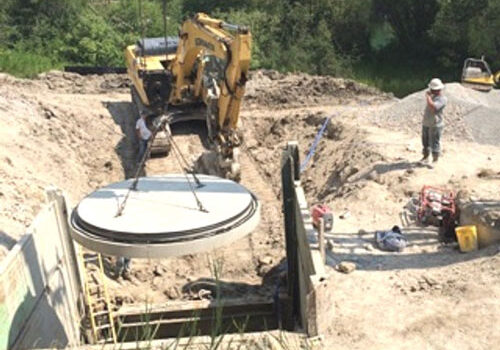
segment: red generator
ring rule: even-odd
[[[454,231],[455,226],[455,222],[457,219],[457,213],[454,193],[451,191],[431,186],[424,185],[420,194],[420,205],[417,213],[419,222],[423,224],[428,224],[442,227],[445,233],[449,234]]]
[[[327,205],[322,204],[318,204],[313,206],[312,211],[312,215],[313,225],[317,228],[315,229],[319,229],[319,218],[323,218],[325,232],[330,232],[333,228],[333,214],[331,210]]]

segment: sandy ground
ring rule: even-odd
[[[252,74],[242,114],[242,130],[245,142],[242,157],[242,183],[257,194],[263,205],[262,220],[258,230],[232,246],[207,253],[166,260],[133,260],[132,281],[116,280],[113,274],[114,258],[107,259],[109,283],[116,303],[163,302],[172,299],[213,298],[213,267],[222,261],[222,292],[225,297],[271,297],[284,259],[279,169],[281,150],[288,140],[298,140],[304,157],[326,116],[332,117],[314,157],[301,177],[310,204],[324,202],[331,206],[335,214],[334,230],[329,236],[335,244],[328,255],[329,274],[334,289],[331,312],[336,316],[325,337],[325,348],[380,349],[422,348],[429,349],[492,349],[500,342],[500,335],[495,326],[500,319],[500,257],[498,245],[470,254],[460,254],[455,244],[440,243],[436,229],[416,225],[412,220],[401,220],[405,205],[426,184],[446,187],[474,197],[499,201],[500,151],[493,133],[499,125],[493,116],[484,124],[484,116],[494,115],[500,95],[498,90],[486,95],[479,95],[456,84],[447,86],[450,103],[443,143],[443,157],[434,169],[416,163],[420,156],[419,123],[424,103],[419,93],[400,100],[347,80],[260,71]],[[44,200],[43,187],[53,184],[65,190],[74,205],[86,194],[103,185],[132,176],[137,142],[132,136],[135,114],[124,77],[83,77],[55,72],[33,81],[17,80],[3,74],[0,79],[0,259],[22,234]],[[206,131],[202,123],[174,126],[175,141],[193,160],[207,147],[204,143]],[[411,243],[403,253],[382,253],[373,244],[373,231],[391,228],[395,224],[402,226]],[[149,159],[145,173],[154,174],[180,171],[173,157]],[[351,274],[341,274],[333,268],[340,261],[353,261],[358,268]],[[345,220],[338,217],[347,210],[350,214]],[[474,123],[473,118],[478,112],[480,123]]]

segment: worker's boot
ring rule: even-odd
[[[426,163],[428,162],[429,158],[429,152],[423,152],[423,156],[420,161],[420,162],[425,164]]]
[[[131,280],[131,276],[130,271],[129,269],[124,269],[121,275],[123,278],[124,279],[129,281]]]
[[[433,153],[432,156],[433,159],[432,160],[433,163],[437,163],[439,158],[439,154],[437,153]]]

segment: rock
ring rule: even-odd
[[[343,212],[339,217],[342,219],[346,219],[350,217],[351,215],[349,210],[347,210]]]
[[[491,169],[482,169],[478,172],[477,176],[480,178],[488,178],[493,177],[497,174]]]
[[[153,270],[153,274],[156,276],[162,276],[164,273],[163,269],[157,265],[156,265]]]
[[[339,122],[334,122],[331,119],[326,128],[326,137],[329,139],[335,140],[339,140],[343,137],[342,136],[344,130],[344,126]]]
[[[257,269],[257,274],[259,277],[263,277],[271,271],[272,267],[271,265],[259,265]]]
[[[313,126],[319,125],[323,123],[326,117],[323,113],[319,112],[321,113],[310,113],[305,119],[306,124]]]
[[[169,288],[162,293],[167,297],[172,300],[177,299],[178,299],[181,297],[181,293],[179,291],[176,287],[171,287]]]
[[[352,262],[342,261],[337,266],[337,270],[343,273],[348,274],[353,272],[356,268],[356,264]]]
[[[433,286],[437,285],[439,283],[436,280],[430,277],[424,276],[422,276],[423,281],[428,284],[428,285],[432,287]]]
[[[258,261],[259,263],[259,265],[271,265],[273,262],[273,258],[270,256],[265,256],[263,257],[259,257]]]

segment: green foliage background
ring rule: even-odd
[[[400,95],[422,88],[432,76],[440,76],[446,80],[458,79],[464,57],[485,55],[493,69],[500,69],[500,0],[272,0],[165,0],[96,0],[1,0],[0,5],[0,70],[29,78],[40,72],[69,65],[123,66],[123,48],[144,36],[164,36],[163,5],[167,6],[167,33],[174,36],[185,17],[201,11],[234,23],[249,25],[253,35],[252,68],[268,68],[283,71],[301,71],[315,74],[354,77]]]

